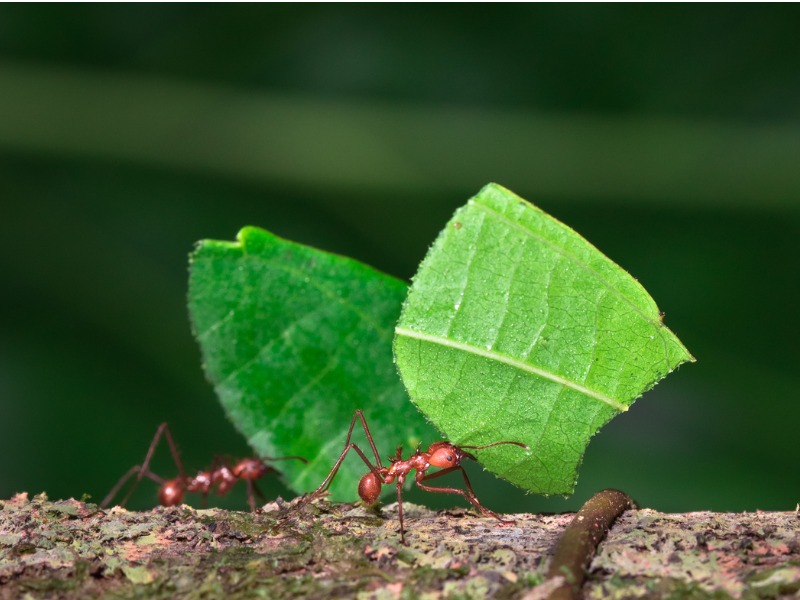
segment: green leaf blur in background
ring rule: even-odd
[[[677,371],[591,440],[573,498],[527,496],[475,468],[469,472],[477,494],[493,510],[567,511],[604,486],[623,489],[645,506],[669,511],[793,509],[800,498],[796,461],[796,423],[800,421],[798,358],[798,245],[800,234],[800,42],[797,5],[628,6],[594,5],[427,6],[314,5],[2,5],[0,16],[0,498],[21,491],[101,498],[124,472],[141,461],[159,422],[169,421],[188,470],[208,466],[215,454],[246,455],[252,451],[228,419],[205,378],[188,320],[186,258],[197,239],[230,239],[245,222],[263,226],[281,237],[352,257],[408,282],[444,222],[487,181],[499,181],[587,237],[644,285],[699,363]],[[452,507],[459,498],[410,491],[408,500]],[[130,506],[153,506],[155,489],[142,484]],[[271,478],[261,486],[268,497],[291,494]],[[153,468],[167,477],[176,471],[168,457]],[[225,505],[246,509],[240,489]]]
[[[544,494],[571,494],[577,478],[577,470],[589,440],[608,421],[681,363],[692,358],[676,337],[662,323],[657,305],[640,284],[575,232],[499,185],[489,184],[453,216],[432,247],[414,278],[397,328],[394,349],[399,370],[415,404],[457,445],[484,445],[504,439],[527,443],[533,456],[511,447],[486,449],[478,456],[487,469],[527,490]]]
[[[386,454],[398,444],[413,448],[421,441],[419,436],[435,433],[409,401],[393,364],[391,347],[393,332],[407,288],[402,281],[386,276],[356,261],[283,240],[261,229],[249,227],[240,231],[236,242],[202,241],[192,256],[189,292],[189,306],[197,339],[203,351],[203,363],[227,414],[258,456],[295,455],[305,457],[310,462],[288,461],[275,464],[298,493],[312,491],[324,480],[343,449],[348,427],[357,408],[363,411],[378,445]],[[342,466],[330,489],[333,499],[356,501],[358,481],[369,468],[354,454]],[[374,461],[359,426],[353,441],[362,445],[370,459]]]

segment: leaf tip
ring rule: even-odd
[[[489,182],[481,188],[477,195],[482,195],[486,193],[496,193],[509,194],[516,195],[507,188],[495,182]]]

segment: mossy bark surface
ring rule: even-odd
[[[545,579],[554,547],[573,515],[514,515],[515,525],[504,525],[462,509],[437,512],[404,503],[407,546],[400,545],[396,504],[375,512],[361,506],[317,501],[300,511],[289,511],[290,504],[271,503],[255,514],[212,509],[199,511],[186,506],[142,512],[98,509],[96,505],[70,500],[54,502],[22,494],[0,503],[0,598],[144,597],[155,598],[484,598],[546,598],[557,582]],[[590,566],[583,592],[586,597],[647,598],[688,597],[706,598],[768,598],[795,595],[800,589],[800,518],[796,512],[727,514],[701,512],[675,515],[646,510],[627,511],[611,529]]]

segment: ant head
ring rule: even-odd
[[[177,506],[182,503],[184,494],[184,488],[183,481],[179,479],[172,479],[164,482],[158,492],[159,502],[162,506],[168,507],[173,506]]]
[[[449,442],[437,442],[431,445],[428,450],[428,454],[430,455],[429,462],[432,466],[441,467],[449,467],[458,466],[466,458],[477,461],[476,457],[465,449],[471,449],[480,450],[504,444],[509,444],[528,449],[528,446],[520,442],[512,441],[501,441],[482,446],[457,446]]]
[[[253,458],[248,458],[240,461],[233,467],[232,471],[233,475],[236,479],[249,480],[257,480],[273,469],[260,460]]]
[[[429,457],[428,462],[433,466],[446,468],[460,465],[463,459],[467,458],[475,460],[475,457],[461,448],[452,444],[451,442],[436,442],[431,445],[428,450]]]

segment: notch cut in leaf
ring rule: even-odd
[[[349,423],[357,407],[363,409],[380,450],[387,453],[399,443],[411,448],[434,431],[408,399],[392,362],[392,334],[408,286],[357,261],[284,240],[261,229],[250,227],[240,230],[236,242],[202,241],[191,257],[189,306],[193,327],[201,348],[205,371],[215,388],[226,413],[259,456],[300,455],[310,460],[306,466],[295,460],[275,464],[295,492],[312,491],[323,481],[341,452]],[[368,468],[351,452],[330,489],[333,499],[355,501],[358,480]],[[357,431],[354,441],[369,449]]]
[[[415,275],[398,324],[394,346],[396,363],[414,404],[454,443],[479,445],[501,440],[522,441],[530,446],[530,453],[522,455],[512,447],[498,447],[479,454],[486,468],[526,490],[546,494],[570,494],[574,488],[578,468],[590,438],[607,422],[684,361],[694,359],[663,322],[655,302],[636,280],[573,230],[499,185],[489,184],[456,213],[439,236]]]

